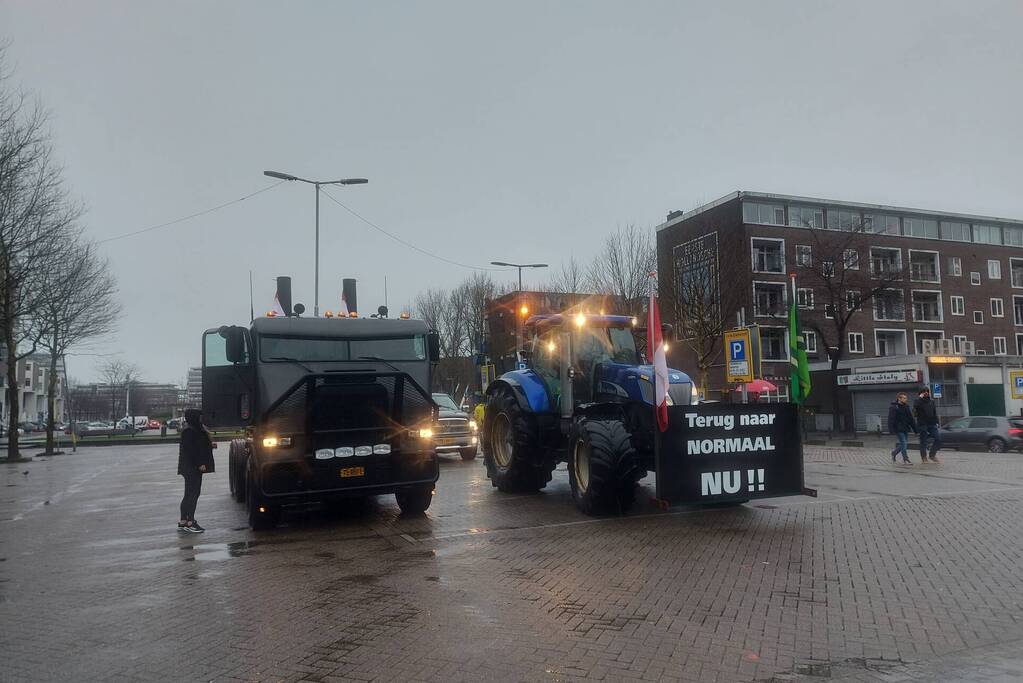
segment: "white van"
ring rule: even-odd
[[[118,421],[116,425],[117,429],[124,430],[132,429],[132,421],[134,418],[134,430],[145,430],[148,426],[149,421],[147,416],[125,416]]]

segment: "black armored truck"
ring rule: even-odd
[[[433,364],[438,359],[438,338],[423,321],[400,317],[302,317],[290,310],[290,301],[282,301],[283,315],[255,318],[249,327],[227,325],[205,331],[203,338],[202,396],[204,420],[214,429],[243,428],[246,437],[231,441],[228,466],[231,495],[247,506],[249,524],[254,530],[275,527],[285,506],[318,506],[336,499],[393,493],[403,514],[420,514],[429,507],[439,472],[433,437],[439,411],[429,392]]]

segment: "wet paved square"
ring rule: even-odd
[[[229,499],[224,470],[206,478],[197,514],[208,533],[184,536],[174,529],[181,489],[174,446],[87,448],[76,454],[0,466],[0,680],[281,680],[296,681],[405,680],[443,681],[514,680],[1018,680],[1023,672],[1023,456],[944,452],[942,465],[892,467],[881,450],[808,448],[806,481],[821,497],[766,500],[737,508],[657,510],[648,502],[625,518],[586,518],[573,509],[563,465],[543,494],[510,496],[491,489],[482,464],[445,459],[434,505],[422,519],[402,519],[390,496],[328,512],[287,515],[281,528],[256,535],[246,528],[243,510]]]

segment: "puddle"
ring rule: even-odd
[[[182,546],[181,550],[195,550],[194,556],[183,558],[183,561],[221,561],[251,554],[253,547],[262,543],[258,541],[243,541],[230,543],[206,544],[191,546]]]

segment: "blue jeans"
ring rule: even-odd
[[[937,452],[941,446],[941,439],[938,425],[920,425],[919,431],[920,439],[920,455],[922,460],[926,459],[928,453],[927,446],[928,439],[932,440],[929,453],[931,458],[935,457]]]
[[[909,462],[907,447],[908,445],[908,432],[896,432],[897,442],[892,452],[893,462],[897,454],[901,453],[902,457],[905,462]]]

